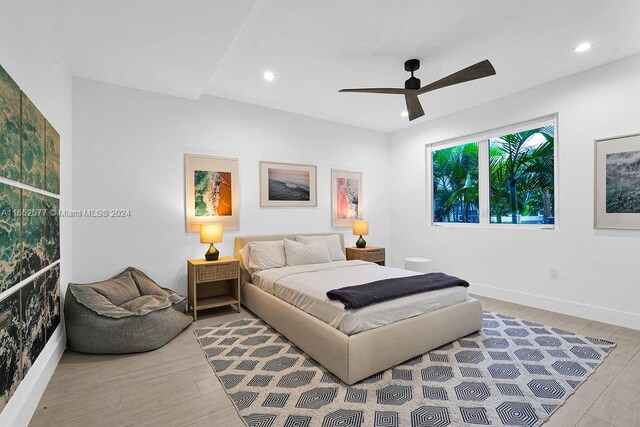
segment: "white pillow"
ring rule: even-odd
[[[329,252],[326,241],[317,240],[313,240],[307,243],[297,242],[293,240],[284,239],[284,246],[287,265],[292,266],[299,265],[323,263],[331,262],[331,258]]]
[[[342,247],[339,235],[335,234],[334,235],[322,236],[296,236],[296,241],[303,243],[307,243],[316,240],[325,241],[327,245],[331,260],[332,261],[345,261],[346,257]]]
[[[264,241],[252,242],[247,245],[249,247],[248,262],[245,266],[252,276],[257,272],[262,270],[274,268],[280,268],[286,266],[286,261],[284,249],[284,242],[281,240],[277,241]]]
[[[245,269],[248,269],[250,252],[250,244],[246,244],[239,252],[240,255],[242,259],[243,265]]]

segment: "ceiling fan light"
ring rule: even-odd
[[[405,62],[405,70],[411,71],[412,77],[405,82],[405,88],[356,88],[340,89],[339,92],[373,93],[380,94],[395,94],[404,96],[407,108],[406,112],[399,114],[403,117],[408,117],[410,122],[425,115],[424,110],[418,98],[419,95],[439,89],[478,79],[495,75],[496,73],[495,69],[489,60],[484,60],[449,75],[431,83],[423,87],[420,87],[420,80],[412,75],[419,65],[419,60],[414,59]]]

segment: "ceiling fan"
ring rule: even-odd
[[[411,77],[405,81],[405,88],[372,88],[342,89],[338,92],[359,92],[364,93],[397,94],[404,95],[407,107],[408,116],[410,121],[415,119],[424,115],[424,111],[419,101],[418,96],[424,93],[465,82],[491,76],[497,73],[489,60],[485,60],[458,71],[441,79],[420,88],[420,79],[414,77],[414,72],[420,68],[420,61],[417,59],[410,59],[404,63],[405,70],[411,72]]]

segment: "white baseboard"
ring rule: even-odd
[[[28,426],[32,416],[36,409],[42,395],[66,347],[66,338],[63,325],[61,324],[52,335],[47,344],[5,407],[0,415],[0,426],[24,427]]]
[[[611,309],[533,294],[474,283],[472,283],[469,289],[470,293],[514,303],[588,319],[624,327],[640,330],[640,315]],[[534,321],[536,319],[528,319]]]

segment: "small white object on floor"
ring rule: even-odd
[[[424,273],[428,273],[431,272],[431,259],[419,257],[409,257],[405,259],[405,269],[407,270]]]

